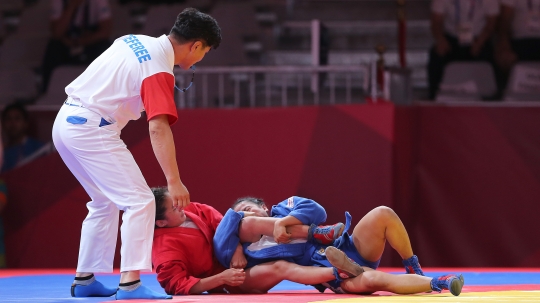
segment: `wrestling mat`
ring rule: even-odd
[[[215,302],[223,303],[236,302],[274,302],[287,303],[292,302],[305,303],[312,302],[323,303],[386,302],[532,302],[540,302],[540,268],[531,269],[453,268],[423,268],[427,276],[435,276],[450,273],[462,273],[465,279],[465,285],[460,297],[454,297],[447,290],[440,293],[427,293],[412,295],[396,295],[385,292],[377,292],[371,296],[349,295],[336,295],[328,290],[321,294],[312,287],[285,281],[279,284],[271,290],[269,294],[259,295],[204,295],[176,296],[171,300],[121,300],[116,302]],[[115,301],[114,296],[109,298],[70,298],[70,286],[73,280],[74,270],[60,270],[56,269],[46,270],[0,270],[0,302],[82,302],[104,302]],[[141,278],[143,284],[157,291],[164,292],[157,282],[154,274],[143,274]],[[97,275],[98,280],[109,286],[116,285],[119,280],[119,273],[113,274]],[[404,273],[402,268],[380,268],[389,273]]]

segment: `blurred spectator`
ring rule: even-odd
[[[37,152],[45,145],[41,142],[28,136],[29,120],[29,116],[27,111],[23,105],[17,103],[13,103],[5,107],[2,113],[2,124],[4,143],[3,165],[1,171],[4,172],[13,168],[20,164]]]
[[[431,28],[435,43],[430,52],[428,67],[429,89],[430,99],[434,99],[442,79],[445,66],[452,61],[486,61],[493,62],[493,45],[491,39],[496,23],[496,19],[499,13],[499,7],[498,0],[433,0],[431,6]]]
[[[496,61],[502,76],[499,83],[500,89],[504,89],[509,72],[513,64],[517,61],[540,61],[540,0],[501,0],[501,11],[496,49]]]
[[[42,64],[43,82],[42,91],[46,92],[50,79],[51,73],[57,66],[65,64],[89,64],[111,45],[109,38],[112,30],[111,10],[108,0],[51,0],[51,38],[47,46]]]

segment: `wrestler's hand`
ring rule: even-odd
[[[188,206],[190,202],[190,198],[189,193],[187,189],[183,184],[181,181],[170,184],[168,184],[168,190],[173,202],[172,205],[173,209],[177,208],[179,209],[183,209]]]
[[[221,276],[222,284],[224,284],[232,286],[236,286],[240,285],[244,282],[246,274],[245,273],[243,269],[237,269],[231,268],[224,271],[220,274]]]
[[[287,232],[286,228],[287,227],[282,224],[281,225],[281,220],[277,220],[274,225],[274,229],[273,233],[274,239],[278,244],[283,243],[288,243],[291,241],[290,236],[291,238],[291,234]]]
[[[258,215],[254,212],[248,211],[243,211],[244,215],[244,217],[256,216]]]
[[[245,268],[247,264],[247,260],[243,252],[243,248],[239,243],[232,257],[230,264],[230,268],[234,268],[239,269]]]

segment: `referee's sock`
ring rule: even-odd
[[[172,299],[172,296],[156,292],[150,289],[145,286],[143,286],[140,280],[130,282],[126,283],[120,283],[118,290],[116,294],[116,300],[129,299]]]
[[[94,274],[84,277],[75,277],[74,281],[71,287],[71,297],[107,297],[111,296],[116,293],[116,288],[110,288],[106,287],[100,282],[96,280]]]

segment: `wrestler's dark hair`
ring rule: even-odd
[[[201,12],[194,8],[186,8],[178,15],[175,23],[170,32],[170,35],[181,44],[195,40],[202,40],[205,45],[215,49],[217,49],[221,41],[221,30],[216,20],[209,15]]]
[[[8,113],[11,111],[17,111],[21,113],[24,119],[24,120],[28,122],[29,118],[29,116],[28,112],[23,104],[19,103],[11,103],[4,108],[1,115],[2,121],[4,121],[7,117]]]
[[[238,199],[232,204],[231,208],[234,209],[235,206],[244,201],[252,202],[252,203],[256,204],[261,207],[266,205],[263,199],[259,198],[252,197],[248,196],[249,197],[243,197]]]
[[[155,198],[156,208],[156,210],[155,221],[160,220],[164,220],[165,218],[166,207],[165,206],[165,199],[168,193],[168,191],[167,187],[155,187],[151,189]],[[159,228],[156,224],[154,228]]]

